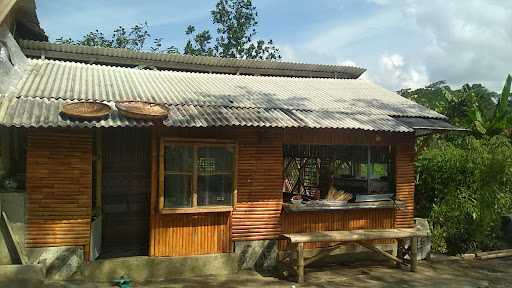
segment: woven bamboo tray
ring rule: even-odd
[[[168,117],[169,109],[165,106],[160,104],[148,102],[138,101],[120,101],[115,104],[120,114],[130,118],[144,120],[160,120],[164,119]]]
[[[83,120],[95,120],[103,118],[109,115],[112,109],[109,105],[103,103],[90,101],[85,101],[81,102],[69,103],[62,106],[62,113],[71,118]]]

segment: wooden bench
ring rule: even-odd
[[[287,266],[296,272],[297,280],[299,283],[304,281],[304,267],[316,260],[328,255],[342,245],[350,243],[356,243],[368,249],[384,256],[396,262],[398,266],[409,266],[411,271],[416,271],[417,253],[417,237],[423,237],[427,236],[425,231],[421,231],[415,228],[409,229],[386,229],[364,230],[340,231],[331,231],[304,233],[281,234],[280,239],[288,241],[288,254],[283,258],[278,260],[282,263],[288,261],[292,264]],[[316,242],[335,242],[338,243],[326,248],[316,255],[304,260],[304,243],[314,243]],[[398,250],[396,256],[389,253],[370,243],[368,241],[381,240],[385,240],[394,239],[398,240]],[[405,250],[404,243],[405,238],[411,240],[409,249]],[[295,253],[295,261],[291,261]],[[409,255],[410,259],[405,259],[406,255]]]

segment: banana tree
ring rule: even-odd
[[[470,124],[474,133],[481,136],[493,136],[507,133],[512,126],[512,110],[510,106],[509,100],[511,93],[512,76],[508,74],[502,92],[493,108],[492,113],[485,113],[484,109],[478,100],[480,95],[469,85],[467,84],[463,86],[463,98],[469,102],[465,109],[471,123]],[[453,101],[456,96],[446,89],[443,94],[448,101]]]
[[[501,95],[498,100],[491,118],[484,117],[480,106],[474,101],[469,113],[476,131],[482,135],[493,136],[502,134],[512,127],[512,112],[510,108],[509,99],[511,92],[512,76],[508,74]]]

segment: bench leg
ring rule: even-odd
[[[397,245],[393,245],[392,254],[390,254],[396,257],[398,256],[398,241],[395,240],[394,243],[395,244]]]
[[[402,239],[398,239],[397,244],[397,255],[396,255],[398,259],[404,260],[405,253],[405,249],[404,240]],[[396,267],[401,269],[402,265],[403,264],[396,262]]]
[[[304,282],[304,243],[298,243],[296,248],[297,250],[297,282],[300,283]]]
[[[416,272],[417,268],[417,243],[418,239],[417,237],[413,237],[409,240],[411,240],[410,247],[410,257],[411,255],[410,269],[412,272]]]

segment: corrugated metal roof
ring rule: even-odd
[[[244,108],[213,106],[205,107],[189,105],[170,105],[169,118],[164,121],[164,125],[171,127],[208,127],[231,126],[272,127],[334,128],[359,129],[373,131],[404,132],[412,132],[413,130],[390,117],[385,115],[360,115],[335,112],[302,111],[294,110],[255,108]],[[0,124],[5,126],[26,127],[90,127],[151,126],[152,122],[128,119],[119,114],[113,102],[105,102],[114,108],[109,118],[101,121],[78,121],[70,119],[60,113],[63,105],[73,101],[52,99],[3,97],[0,101]]]
[[[13,92],[14,96],[63,99],[70,100],[92,100],[113,102],[123,100],[140,100],[172,105],[214,106],[246,108],[275,108],[293,110],[322,111],[341,112],[351,114],[441,118],[445,117],[414,102],[365,80],[353,79],[327,79],[251,76],[163,71],[141,70],[136,69],[46,60],[30,60],[31,69]]]
[[[227,58],[160,53],[155,53],[135,51],[126,49],[94,47],[81,45],[75,45],[51,43],[25,40],[20,40],[20,46],[26,51],[31,50],[52,51],[88,55],[108,56],[121,58],[145,60],[196,65],[201,65],[213,67],[246,68],[265,69],[271,76],[273,70],[303,71],[320,72],[324,72],[336,74],[340,77],[356,79],[367,70],[363,68],[351,66],[315,64],[297,63],[277,61]]]
[[[152,126],[151,122],[130,119],[126,118],[118,113],[113,103],[108,103],[113,109],[109,118],[99,121],[78,121],[70,118],[60,113],[64,104],[74,102],[69,100],[42,99],[34,98],[25,98],[5,97],[5,96],[0,99],[0,124],[5,126],[24,127],[137,127]]]
[[[440,130],[461,131],[468,131],[468,129],[456,127],[445,121],[438,119],[419,118],[409,117],[396,117],[395,119],[401,123],[416,130],[422,129],[429,130]]]

